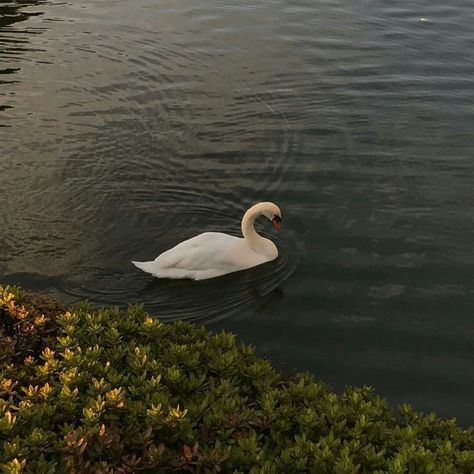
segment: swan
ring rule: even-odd
[[[245,213],[241,222],[242,238],[218,232],[205,232],[182,242],[161,254],[152,261],[143,262],[131,261],[136,267],[159,278],[204,280],[253,267],[276,259],[278,255],[277,247],[272,241],[261,236],[255,231],[254,224],[256,218],[262,215],[270,220],[279,232],[281,225],[281,212],[278,206],[271,202],[261,202],[249,208]]]

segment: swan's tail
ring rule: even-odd
[[[153,273],[154,273],[154,266],[155,262],[154,261],[142,262],[132,261],[133,264],[138,268],[144,271],[144,272]]]

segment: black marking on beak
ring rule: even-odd
[[[282,221],[280,216],[276,215],[275,214],[272,220],[272,223],[276,230],[279,231],[280,231],[281,227],[281,223]]]

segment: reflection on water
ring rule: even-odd
[[[27,20],[33,16],[39,15],[43,12],[36,12],[28,11],[28,7],[40,5],[46,3],[43,1],[27,0],[20,2],[3,2],[0,6],[0,28],[8,27],[18,22],[21,22]],[[12,37],[10,42],[19,44],[22,42],[17,38]],[[6,43],[6,39],[1,42]],[[4,29],[2,33],[7,32]],[[8,52],[7,48],[4,49]]]
[[[34,11],[31,7],[43,5],[43,1],[26,0],[21,2],[3,2],[0,6],[0,96],[4,97],[0,104],[0,112],[13,108],[14,100],[8,100],[8,90],[5,95],[1,88],[5,84],[12,84],[19,81],[11,76],[18,72],[21,68],[16,66],[20,64],[28,56],[28,52],[32,50],[30,39],[30,35],[42,32],[40,28],[30,27],[26,27],[24,21],[36,16],[42,15],[42,11]],[[10,126],[10,124],[0,116],[0,127],[5,127]]]
[[[406,5],[397,0],[382,2],[240,1],[238,5],[215,0],[159,4],[146,0],[131,2],[92,1],[67,3],[2,3],[0,30],[1,143],[0,270],[4,281],[55,294],[70,302],[87,297],[93,304],[141,302],[164,320],[184,318],[235,331],[287,369],[309,370],[339,389],[345,385],[368,383],[395,402],[408,401],[420,408],[474,422],[470,389],[474,388],[472,370],[474,325],[473,184],[474,52],[472,46],[474,14],[470,1],[461,0],[452,6],[416,1]],[[205,282],[155,280],[136,269],[129,260],[148,260],[185,239],[209,230],[238,234],[241,215],[254,201],[272,200],[281,207],[284,219],[281,235],[269,234],[281,251],[277,262]],[[262,221],[260,231],[271,232]]]

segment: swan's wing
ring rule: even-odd
[[[182,242],[171,249],[163,253],[156,258],[155,262],[159,264],[161,268],[171,268],[187,270],[207,270],[211,269],[220,270],[230,270],[237,267],[242,267],[242,262],[244,239],[239,238],[222,233],[212,232],[207,232]]]

